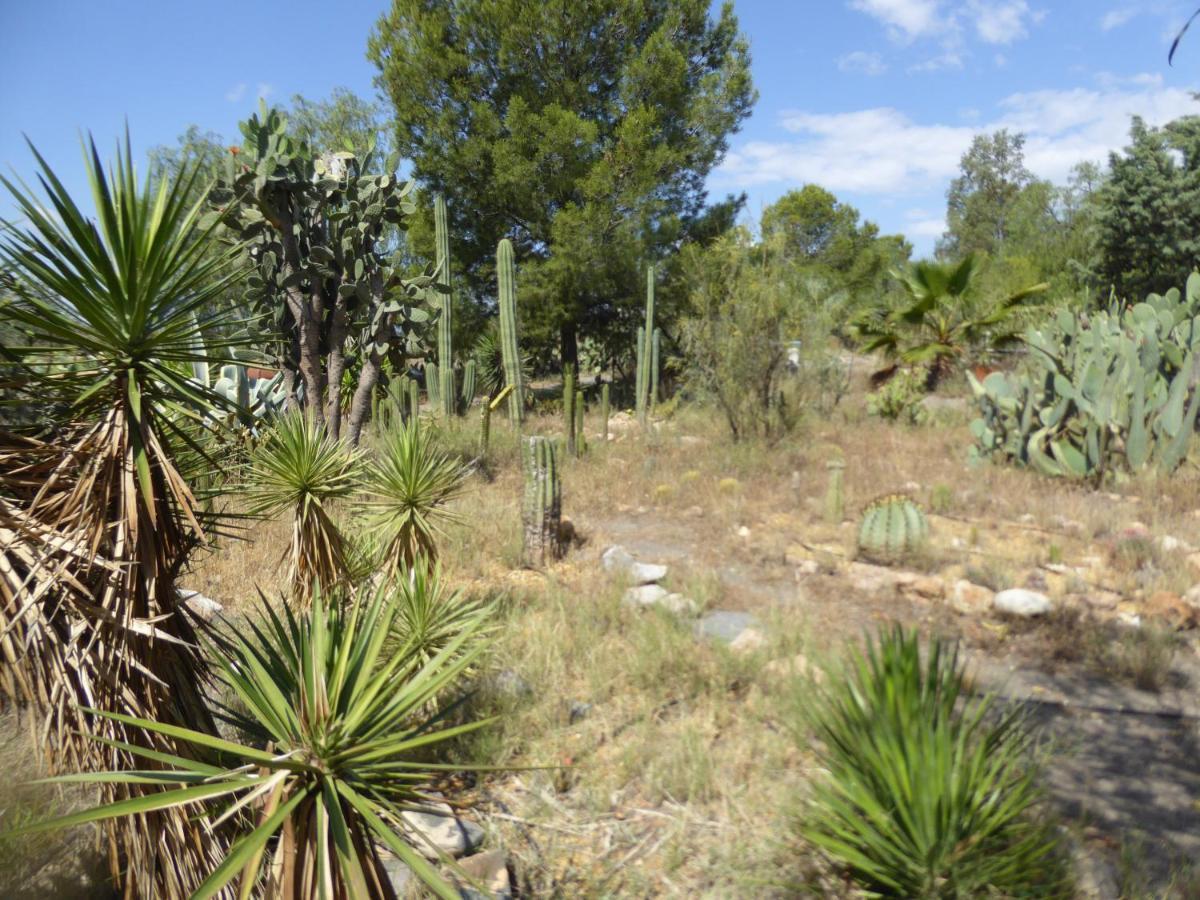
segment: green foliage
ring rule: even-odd
[[[873,501],[862,514],[857,539],[859,553],[869,559],[890,563],[899,561],[923,549],[928,539],[929,527],[924,513],[912,499],[904,495],[890,495]]]
[[[1098,196],[1098,233],[1101,274],[1123,299],[1138,298],[1182,284],[1200,262],[1200,117],[1190,116],[1173,121],[1162,128],[1150,128],[1137,116],[1132,121],[1129,146],[1120,154],[1110,154],[1110,175]]]
[[[926,366],[928,387],[932,389],[970,354],[1002,347],[1016,341],[1018,329],[1017,308],[1031,297],[1047,290],[1048,284],[1039,284],[999,298],[989,296],[977,285],[977,259],[969,255],[956,264],[921,261],[904,273],[898,273],[907,296],[903,302],[893,307],[869,310],[856,319],[854,326],[864,352],[880,352],[907,365]]]
[[[329,436],[325,429],[298,411],[284,417],[270,430],[252,458],[246,479],[249,515],[272,518],[282,513],[290,513],[293,519],[291,544],[287,555],[292,598],[305,603],[315,589],[328,591],[345,580],[351,571],[350,551],[344,537],[331,515],[331,507],[335,501],[349,497],[359,488],[363,471],[362,457],[343,442]]]
[[[466,473],[462,466],[438,447],[435,433],[414,418],[401,427],[393,429],[383,436],[378,457],[368,468],[367,488],[370,496],[362,503],[365,514],[364,527],[377,536],[383,555],[382,564],[389,568],[413,569],[419,556],[432,565],[437,559],[436,539],[444,524],[459,521],[461,517],[447,505],[465,490]]]
[[[261,623],[217,639],[212,665],[236,701],[224,714],[246,739],[244,745],[185,728],[101,711],[95,714],[187,744],[194,759],[126,744],[125,750],[147,762],[144,770],[85,773],[56,780],[77,783],[131,782],[157,786],[139,797],[25,827],[27,834],[158,809],[204,808],[211,820],[233,819],[239,835],[220,864],[206,874],[193,898],[211,898],[236,885],[246,897],[284,860],[281,894],[316,897],[316,885],[325,885],[330,896],[391,897],[378,880],[381,846],[395,854],[437,897],[456,898],[458,894],[424,858],[416,836],[402,832],[399,815],[406,809],[421,808],[439,767],[426,763],[428,749],[485,725],[486,721],[448,728],[432,710],[437,696],[452,686],[485,647],[479,639],[482,618],[470,620],[431,659],[402,644],[402,652],[384,652],[389,636],[404,629],[402,604],[383,589],[360,603],[342,603],[316,592],[311,610],[297,615],[285,609],[282,618],[264,600]]]
[[[776,441],[794,427],[798,413],[789,402],[786,390],[786,342],[794,327],[798,332],[805,316],[803,286],[789,280],[789,267],[775,254],[760,252],[743,232],[720,238],[706,249],[687,248],[683,255],[683,269],[690,291],[690,315],[681,322],[680,337],[686,363],[685,380],[694,392],[714,399],[724,415],[735,441],[756,436]]]
[[[921,403],[925,395],[925,384],[926,378],[910,369],[903,369],[868,397],[867,402],[868,413],[888,421],[914,426],[926,425],[930,418],[929,410]]]
[[[466,634],[476,641],[486,629],[491,611],[490,605],[468,597],[459,590],[450,590],[444,585],[440,567],[428,565],[425,560],[419,560],[412,569],[396,571],[390,587],[395,593],[396,614],[391,624],[390,640],[384,659],[397,654],[414,657],[423,667]]]
[[[836,679],[822,692],[813,717],[822,767],[830,774],[816,783],[805,836],[846,868],[872,896],[956,900],[988,896],[1025,897],[1070,897],[1055,830],[1037,815],[1042,796],[1030,757],[1032,740],[1019,711],[998,709],[990,698],[969,697],[956,648],[935,637],[922,653],[919,637],[898,627],[852,653],[845,679]]]
[[[729,3],[715,11],[699,0],[620,1],[566,5],[535,21],[506,0],[469,0],[432,7],[423,0],[392,0],[371,36],[368,55],[379,70],[379,84],[391,103],[399,155],[413,161],[413,175],[425,190],[446,195],[467,295],[489,296],[493,247],[508,236],[522,253],[522,343],[542,348],[561,342],[563,364],[575,364],[576,335],[629,334],[628,322],[639,301],[630,292],[646,259],[660,259],[682,240],[703,235],[712,222],[703,184],[754,101],[748,47]]]
[[[1064,310],[1042,328],[1028,330],[1024,340],[1030,351],[1026,368],[1012,376],[994,372],[981,383],[970,377],[982,414],[971,426],[979,454],[1033,467],[1043,474],[1100,481],[1112,473],[1137,471],[1152,464],[1165,473],[1175,470],[1187,456],[1200,410],[1200,393],[1191,388],[1200,344],[1200,275],[1191,275],[1184,295],[1175,288],[1122,311],[1118,305],[1105,312],[1073,315]]]

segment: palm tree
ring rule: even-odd
[[[907,297],[904,302],[895,307],[870,310],[858,317],[853,324],[865,352],[881,352],[889,359],[902,365],[922,367],[926,370],[926,387],[932,391],[944,377],[952,372],[968,352],[984,347],[994,349],[1016,341],[1020,330],[1016,309],[1027,299],[1048,289],[1049,285],[1042,283],[998,299],[989,299],[978,289],[976,257],[970,255],[957,263],[918,262],[907,271],[892,273],[903,285]]]
[[[0,221],[0,265],[10,296],[3,313],[22,334],[22,345],[5,350],[22,372],[17,389],[23,402],[59,411],[61,419],[40,436],[0,432],[0,689],[35,708],[44,727],[52,768],[121,769],[131,765],[130,743],[146,736],[122,719],[95,715],[95,708],[119,716],[152,718],[205,731],[214,729],[200,693],[204,670],[194,626],[176,594],[176,578],[192,551],[218,527],[188,487],[191,475],[214,464],[206,452],[207,410],[229,404],[188,374],[192,362],[222,363],[229,346],[213,336],[230,332],[217,299],[236,276],[228,255],[211,253],[210,234],[198,225],[202,208],[189,202],[198,177],[194,169],[156,183],[136,181],[128,135],[108,173],[91,141],[83,154],[96,217],[88,217],[34,147],[44,200],[23,184],[0,178],[24,218],[22,222]],[[123,880],[127,896],[186,896],[197,884],[190,876],[221,858],[222,836],[196,821],[186,810],[144,812],[109,830],[114,877]],[[139,785],[117,782],[103,789],[111,802],[140,795]],[[159,734],[150,744],[160,752],[175,753],[171,738]]]

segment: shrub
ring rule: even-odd
[[[1069,896],[1053,828],[1035,814],[1042,796],[1029,757],[1031,738],[1018,711],[996,709],[990,699],[967,697],[956,647],[933,638],[922,655],[919,638],[898,627],[851,656],[846,678],[831,681],[814,712],[815,731],[823,744],[820,763],[830,774],[816,785],[805,836],[850,871],[860,885],[883,896],[914,898],[967,898],[985,896]]]
[[[924,380],[920,375],[911,370],[903,370],[867,398],[867,409],[869,414],[889,421],[915,426],[927,424],[930,419],[929,411],[921,402],[925,395]]]

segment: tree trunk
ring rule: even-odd
[[[328,432],[335,439],[339,438],[341,433],[341,384],[345,368],[345,352],[344,345],[348,329],[348,319],[345,300],[339,296],[335,303],[329,334],[329,348],[327,368],[328,376],[326,388],[326,417]]]
[[[576,326],[574,322],[569,322],[562,325],[560,331],[560,352],[564,369],[568,367],[578,370],[578,346]]]
[[[298,334],[299,370],[305,390],[305,405],[309,414],[317,425],[324,425],[323,411],[321,406],[322,390],[322,371],[320,347],[320,329],[322,318],[322,307],[319,290],[314,292],[315,299],[304,296],[297,282],[287,289],[287,303],[297,326]],[[280,227],[287,278],[294,277],[301,269],[299,250],[293,232],[293,222],[290,213],[280,215]]]

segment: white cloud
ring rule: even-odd
[[[893,107],[824,114],[796,111],[784,114],[780,125],[795,136],[793,140],[749,142],[731,151],[716,178],[733,188],[771,184],[796,185],[813,182],[835,192],[847,192],[910,195],[943,187],[955,175],[961,156],[976,135],[1003,128],[1026,133],[1025,162],[1036,175],[1062,183],[1075,163],[1087,160],[1105,162],[1108,153],[1127,144],[1130,115],[1139,113],[1149,124],[1160,124],[1197,111],[1189,90],[1165,87],[1156,79],[1129,79],[1124,86],[1015,93],[1004,99],[991,119],[969,124],[920,124]]]
[[[850,6],[875,18],[887,26],[892,37],[899,40],[909,40],[938,33],[947,26],[947,21],[944,17],[941,8],[941,0],[851,0]]]
[[[228,102],[235,103],[241,100],[245,93],[248,86],[244,83],[238,83],[228,90],[225,94],[225,98]]]
[[[1139,10],[1135,7],[1128,6],[1124,7],[1120,7],[1110,10],[1103,15],[1100,21],[1100,28],[1104,31],[1109,31],[1123,26],[1139,15]]]
[[[939,238],[946,232],[946,221],[944,217],[934,217],[922,218],[914,216],[914,211],[910,211],[906,216],[906,223],[903,230],[906,235],[911,237],[932,238]]]
[[[888,67],[879,53],[862,51],[854,51],[839,58],[837,62],[840,71],[859,73],[871,76],[877,76],[886,73]]]
[[[922,62],[908,67],[908,73],[924,73],[935,72],[950,69],[961,69],[964,64],[962,53],[951,45],[947,45],[943,52]]]
[[[1040,21],[1041,16],[1034,13],[1025,0],[969,0],[964,11],[972,21],[978,38],[987,44],[1000,45],[1008,44],[1028,36],[1028,22]]]
[[[274,86],[268,83],[261,82],[257,84],[256,95],[257,99],[264,100],[274,92]]]

